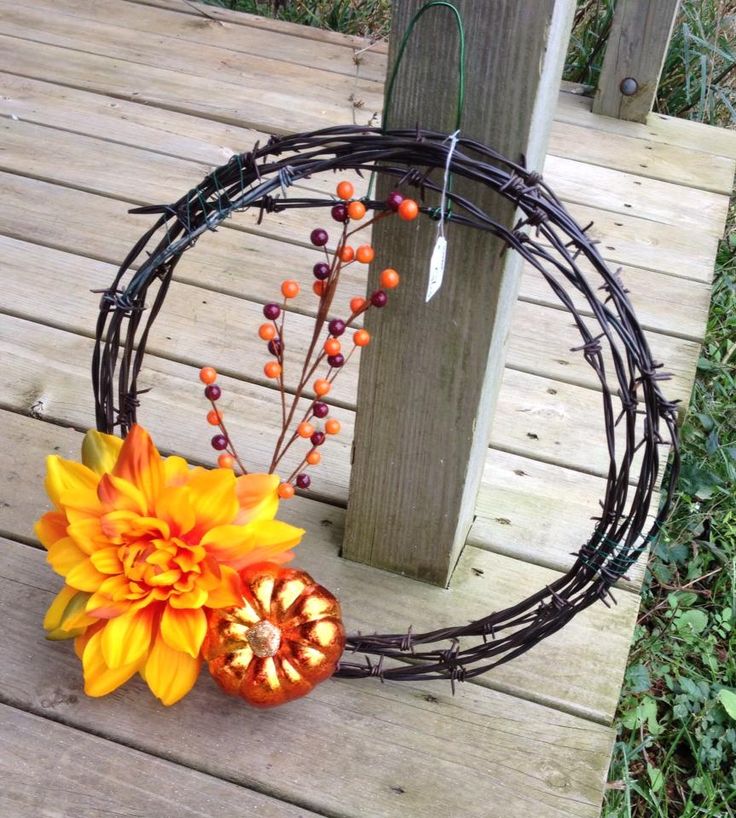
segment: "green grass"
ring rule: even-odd
[[[689,414],[682,430],[683,470],[675,505],[663,537],[653,550],[643,591],[641,610],[616,720],[617,736],[603,818],[736,818],[736,491],[736,228],[732,212],[728,232],[719,249],[708,328]],[[684,0],[666,59],[656,101],[657,111],[722,126],[736,127],[736,7],[725,0]],[[349,33],[380,37],[389,33],[390,0],[216,0],[222,5]],[[565,69],[565,79],[596,85],[612,16],[613,0],[580,0]]]

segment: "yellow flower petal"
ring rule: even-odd
[[[156,499],[163,484],[164,472],[161,458],[148,433],[140,426],[135,423],[128,433],[124,441],[113,473],[117,477],[122,478],[139,489],[144,495],[148,510],[152,510]]]
[[[219,586],[208,593],[206,599],[206,605],[211,608],[221,608],[237,606],[242,604],[243,598],[242,582],[236,570],[226,565],[220,566],[221,577],[221,582]],[[169,603],[174,604],[175,597],[172,597]]]
[[[203,641],[206,633],[207,623],[206,615],[201,608],[193,609],[177,609],[167,605],[162,616],[160,628],[160,633],[167,644],[172,650],[185,652],[194,657],[198,656]]]
[[[79,549],[74,540],[69,537],[64,537],[56,542],[48,549],[47,560],[55,572],[65,577],[74,567],[87,560],[87,555]]]
[[[209,554],[222,563],[226,563],[236,568],[251,563],[254,559],[248,555],[258,549],[260,554],[259,559],[268,559],[271,554],[275,555],[288,550],[299,543],[305,531],[281,521],[272,520],[261,522],[257,522],[244,526],[220,526],[207,532],[200,542],[205,547]]]
[[[57,508],[62,508],[65,504],[61,496],[68,495],[73,498],[75,494],[85,496],[96,488],[98,478],[92,471],[82,464],[62,459],[58,456],[53,455],[46,458],[47,473],[45,487],[48,495]]]
[[[123,570],[123,566],[118,555],[118,548],[113,546],[96,550],[90,557],[91,562],[97,570],[104,574],[120,574]]]
[[[82,659],[85,684],[85,693],[92,697],[99,697],[108,694],[123,684],[137,672],[145,659],[141,658],[134,662],[111,669],[105,662],[102,651],[102,631],[96,631],[83,646]]]
[[[64,612],[68,604],[76,595],[80,593],[77,589],[72,588],[65,584],[53,600],[44,617],[43,624],[44,629],[51,630],[58,628],[61,624]]]
[[[99,475],[112,472],[123,444],[123,440],[116,436],[102,433],[96,430],[90,430],[85,435],[82,445],[82,463]]]
[[[163,472],[165,485],[170,487],[184,485],[188,482],[190,471],[188,463],[182,457],[176,456],[171,456],[163,460]]]
[[[234,518],[238,510],[238,503],[235,491],[236,484],[234,474],[231,470],[217,469],[209,471],[203,470],[193,470],[188,484],[190,504],[195,513],[197,524],[193,532],[201,534],[214,527],[230,523]]]
[[[238,525],[243,525],[255,521],[264,521],[273,519],[277,513],[279,503],[277,491],[280,482],[278,476],[273,474],[247,474],[236,478],[236,492],[240,509],[234,521]]]
[[[199,608],[206,604],[208,599],[208,591],[196,585],[190,590],[181,592],[181,593],[171,595],[168,600],[168,604],[174,608],[180,609],[183,608]]]
[[[47,549],[57,541],[67,536],[67,520],[64,512],[52,511],[44,514],[35,524],[35,533],[42,545]]]
[[[141,610],[131,609],[124,614],[108,620],[101,632],[101,649],[105,663],[109,668],[114,669],[135,663],[147,654],[150,648],[152,640],[152,629],[154,617],[154,609],[151,605]]]
[[[97,590],[101,584],[107,577],[96,569],[88,557],[76,564],[65,576],[67,584],[81,591],[93,592]]]
[[[98,550],[109,546],[109,542],[102,528],[100,517],[87,516],[70,523],[67,530],[68,535],[73,539],[79,548],[87,554],[91,554]]]
[[[166,706],[174,704],[190,691],[196,681],[200,665],[200,657],[194,658],[186,653],[170,648],[159,633],[156,638],[152,649],[145,665],[143,674],[146,682],[153,693]]]

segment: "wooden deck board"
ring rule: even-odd
[[[40,717],[0,703],[0,773],[4,782],[0,794],[0,813],[7,818],[98,818],[102,815],[120,814],[122,804],[126,815],[155,816],[161,818],[205,818],[225,812],[262,816],[266,818],[307,818],[315,813],[245,788],[50,720],[47,715],[60,706],[57,691],[42,700]]]
[[[40,614],[57,582],[33,545],[30,523],[44,505],[41,489],[42,454],[55,446],[71,456],[79,441],[92,416],[88,364],[97,297],[87,291],[108,283],[113,269],[148,222],[124,212],[130,204],[174,199],[233,151],[247,149],[263,135],[370,118],[380,106],[386,47],[378,43],[353,62],[364,41],[178,0],[40,0],[30,8],[0,0],[0,121],[3,149],[0,153],[0,341],[8,384],[0,400],[0,468],[7,477],[0,522],[6,568],[1,579],[8,655],[20,658],[3,675],[6,703],[37,715],[3,707],[13,721],[28,723],[29,739],[18,761],[29,766],[41,716],[70,724],[50,726],[60,751],[74,735],[85,749],[99,742],[120,742],[90,788],[93,797],[129,775],[141,751],[160,758],[163,779],[189,767],[187,785],[226,800],[243,793],[258,814],[303,814],[291,802],[330,816],[374,815],[462,814],[490,816],[596,816],[613,736],[608,728],[621,681],[644,565],[634,566],[612,613],[597,605],[527,655],[462,688],[454,700],[439,686],[331,682],[299,706],[299,730],[290,715],[297,706],[263,715],[220,700],[207,680],[177,709],[163,712],[137,683],[102,702],[79,696],[79,669],[67,646],[38,644]],[[326,465],[315,472],[313,499],[299,498],[283,510],[310,530],[298,560],[342,596],[351,627],[379,628],[411,617],[416,628],[476,615],[514,602],[570,567],[572,551],[588,536],[605,469],[596,385],[571,347],[569,322],[538,276],[525,275],[509,344],[508,364],[474,526],[450,590],[437,590],[337,558],[349,472],[349,444],[356,371],[345,375],[336,395],[346,434],[326,451]],[[687,401],[704,330],[714,260],[736,165],[736,134],[654,115],[644,124],[595,117],[586,98],[561,92],[544,176],[581,224],[591,221],[602,255],[622,271],[655,353],[675,375],[670,394]],[[212,462],[194,372],[204,355],[224,371],[225,401],[236,437],[250,440],[249,460],[265,458],[274,426],[249,420],[269,416],[275,393],[260,377],[261,352],[252,336],[260,306],[276,292],[285,256],[295,271],[311,267],[315,252],[306,245],[307,213],[270,216],[260,227],[247,214],[186,255],[152,341],[144,377],[157,387],[140,410],[163,449],[179,451],[196,462]],[[184,731],[185,718],[206,708],[212,722],[192,740]],[[355,268],[345,278],[345,298],[364,287],[364,270]],[[296,741],[293,757],[267,760],[286,736]],[[289,319],[295,341],[305,334],[306,318],[298,313]],[[573,425],[592,441],[584,452],[568,436]],[[359,761],[370,776],[337,775]],[[305,298],[296,310],[309,315],[314,305]],[[319,757],[313,777],[303,760]],[[331,178],[309,183],[329,191]],[[18,469],[18,450],[32,466]]]

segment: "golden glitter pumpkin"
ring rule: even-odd
[[[249,567],[240,573],[243,584],[243,606],[211,610],[202,653],[215,680],[226,693],[239,696],[256,707],[273,707],[303,696],[333,674],[345,645],[345,634],[338,601],[328,590],[317,584],[306,572],[269,563],[261,563]]]

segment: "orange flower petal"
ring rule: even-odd
[[[193,609],[177,609],[168,605],[164,609],[160,627],[160,632],[165,642],[172,650],[185,652],[194,657],[198,656],[207,628],[207,621],[205,613],[201,608]]]
[[[92,697],[99,697],[108,694],[123,684],[135,674],[142,665],[143,659],[139,657],[137,661],[111,668],[105,662],[102,651],[102,631],[97,631],[86,642],[83,647],[82,657],[85,685],[85,693]],[[105,627],[109,627],[109,622]]]
[[[238,510],[238,503],[235,490],[236,484],[234,473],[230,470],[217,469],[209,471],[201,469],[192,471],[188,486],[190,494],[190,503],[196,517],[197,524],[191,536],[197,533],[201,536],[204,532],[214,527],[230,523],[234,518]]]
[[[101,633],[101,649],[105,664],[112,669],[134,664],[146,656],[151,646],[153,621],[155,612],[153,607],[149,606],[141,610],[131,610],[121,615],[108,620]]]
[[[129,481],[111,474],[106,474],[101,477],[97,490],[99,500],[107,510],[122,510],[131,511],[143,516],[147,514],[149,505],[143,491]]]
[[[54,504],[61,509],[65,504],[61,496],[66,494],[72,497],[76,494],[86,496],[96,488],[98,478],[92,471],[82,464],[62,459],[58,456],[53,455],[46,458],[47,473],[45,487],[48,495]]]
[[[294,552],[289,550],[274,553],[271,548],[263,547],[265,548],[257,548],[240,557],[235,559],[229,563],[236,571],[240,571],[247,566],[261,562],[268,562],[280,565],[290,561],[295,557]]]
[[[64,537],[56,542],[48,549],[47,560],[55,572],[65,577],[74,567],[87,560],[87,555],[79,549],[74,540],[69,537]],[[91,590],[89,589],[79,589],[82,590]]]
[[[134,424],[128,433],[124,441],[116,464],[113,473],[116,477],[122,478],[140,490],[144,495],[148,509],[152,510],[156,499],[163,484],[164,476],[164,471],[161,458],[149,435],[141,426]]]
[[[270,520],[275,517],[279,501],[277,491],[280,481],[278,476],[273,474],[248,474],[237,477],[236,486],[236,491],[240,509],[235,520],[235,524],[241,525],[258,520]]]
[[[241,605],[243,601],[243,594],[242,583],[236,570],[224,565],[221,568],[221,584],[216,588],[210,591],[206,598],[206,605],[211,608],[223,608]],[[170,601],[173,605],[174,598]]]
[[[145,665],[143,673],[146,682],[153,693],[164,705],[169,706],[178,701],[189,692],[196,682],[200,666],[200,657],[194,658],[186,653],[170,648],[160,634],[156,638]]]
[[[99,475],[112,472],[123,444],[122,439],[116,436],[102,433],[96,430],[90,430],[85,435],[82,445],[82,463]]]
[[[76,564],[66,575],[66,580],[67,584],[82,591],[93,592],[98,589],[101,583],[107,577],[96,570],[88,557],[84,560]]]
[[[67,536],[67,520],[64,512],[52,511],[44,514],[36,523],[34,528],[36,535],[43,546],[47,549],[57,541]]]
[[[259,560],[268,559],[281,552],[286,551],[298,544],[303,536],[304,531],[281,521],[272,520],[260,522],[255,522],[245,526],[222,526],[212,529],[202,538],[201,543],[212,556],[220,562],[229,564],[235,567],[253,562],[253,557],[249,555],[258,548],[260,553]]]
[[[182,457],[176,456],[170,456],[163,460],[163,472],[165,485],[171,487],[184,485],[188,482],[190,473],[189,465]]]
[[[173,536],[183,536],[191,531],[196,523],[195,512],[190,502],[190,491],[186,486],[164,488],[156,499],[155,508],[156,517],[167,522]]]

